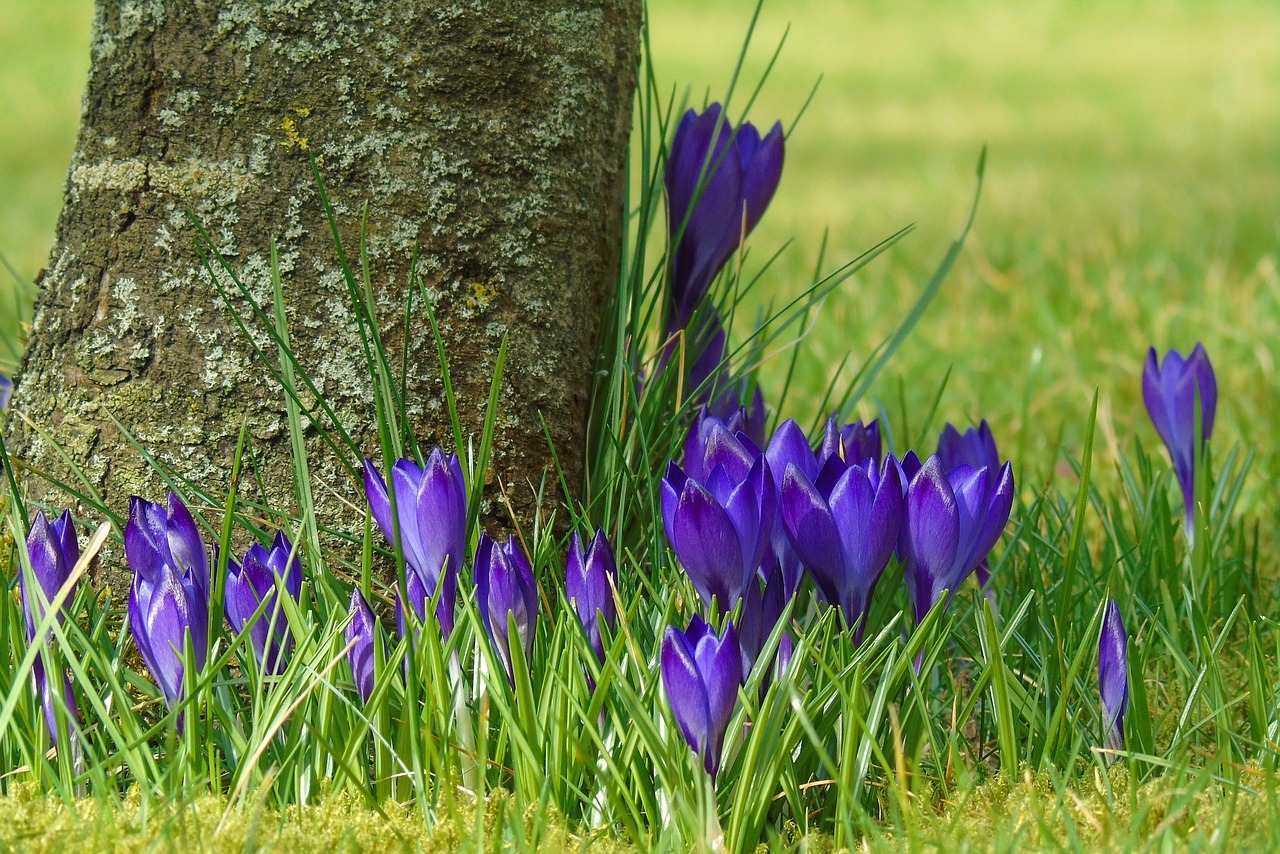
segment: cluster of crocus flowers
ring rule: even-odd
[[[20,595],[28,642],[35,646],[49,643],[49,635],[37,636],[39,626],[44,620],[47,608],[70,579],[71,573],[79,558],[79,547],[75,527],[69,511],[65,512],[51,523],[42,512],[37,512],[27,536],[27,549],[32,575],[30,584],[24,572],[19,574]],[[54,743],[58,741],[55,692],[59,689],[51,685],[43,656],[36,656],[33,665],[33,677],[37,695],[41,702],[49,731]],[[60,684],[66,712],[72,720],[76,718],[76,707],[69,677],[64,673],[53,681]],[[56,619],[61,624],[65,621],[67,606],[74,594],[74,584],[68,591]]]
[[[1111,598],[1105,608],[1099,643],[1099,688],[1104,721],[1104,744],[1107,749],[1121,751],[1124,747],[1124,719],[1128,709],[1129,697],[1127,649],[1128,638],[1118,604]]]
[[[1144,401],[1157,432],[1168,449],[1184,499],[1185,533],[1189,540],[1194,536],[1195,472],[1197,457],[1212,434],[1217,400],[1217,386],[1214,371],[1203,346],[1198,343],[1187,358],[1174,350],[1168,351],[1161,363],[1154,347],[1149,350],[1143,373],[1142,385]],[[1197,413],[1199,417],[1200,448],[1196,447]]]
[[[248,629],[255,658],[267,674],[278,675],[285,669],[294,640],[284,611],[277,598],[277,582],[296,603],[300,598],[303,575],[300,559],[283,531],[278,531],[270,550],[255,542],[247,551],[241,563],[229,557],[224,602],[225,614],[234,631],[239,635]]]

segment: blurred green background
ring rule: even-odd
[[[954,368],[931,432],[944,421],[989,418],[1006,453],[1022,450],[1045,472],[1059,441],[1078,448],[1094,387],[1100,388],[1100,447],[1109,454],[1129,447],[1135,434],[1150,448],[1156,441],[1139,400],[1141,367],[1148,345],[1185,350],[1202,339],[1220,375],[1219,443],[1258,444],[1266,474],[1280,474],[1267,440],[1280,427],[1276,367],[1280,335],[1280,4],[1273,0],[1110,2],[1050,0],[982,2],[772,0],[763,8],[731,115],[735,120],[785,32],[781,55],[746,116],[761,125],[781,118],[790,132],[782,187],[752,241],[755,264],[791,238],[780,264],[768,272],[759,298],[785,299],[808,283],[825,230],[829,230],[828,269],[912,221],[918,230],[829,299],[804,348],[789,415],[814,405],[847,350],[857,363],[897,325],[963,220],[980,147],[989,145],[987,181],[975,231],[943,292],[873,390],[892,417],[905,408],[912,439],[948,368]],[[92,9],[88,2],[0,0],[0,249],[23,279],[32,279],[47,258],[77,122]],[[661,88],[695,104],[723,99],[753,6],[740,0],[650,0],[651,42]],[[18,319],[12,281],[0,271],[0,332],[13,332]],[[792,121],[820,76],[816,98],[797,126]],[[781,382],[778,367],[766,369],[765,391]]]

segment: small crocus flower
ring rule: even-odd
[[[722,636],[717,636],[712,627],[695,614],[684,633],[672,625],[665,630],[661,654],[661,667],[663,683],[673,714],[688,745],[702,758],[704,767],[714,780],[720,767],[724,738],[732,717],[743,675],[737,632],[732,625],[726,626]]]
[[[1099,687],[1104,719],[1106,749],[1119,750],[1124,748],[1124,718],[1127,712],[1129,700],[1127,650],[1128,638],[1117,602],[1113,599],[1108,601],[1104,614],[1099,645]]]
[[[701,480],[689,476],[680,466],[670,463],[663,481],[662,505],[665,533],[675,553],[708,608],[714,600],[721,614],[727,612],[745,593],[766,554],[776,509],[776,490],[764,456],[744,433],[731,434],[723,422],[709,417],[702,420],[707,430],[704,453],[692,466],[703,474]]]
[[[709,290],[712,281],[737,248],[742,237],[756,227],[777,187],[783,164],[784,140],[780,122],[763,138],[752,124],[746,121],[735,129],[725,118],[720,104],[713,104],[700,114],[690,108],[680,122],[672,143],[665,173],[669,232],[673,247],[670,264],[672,300],[668,325],[672,330],[686,327]]]
[[[350,620],[345,631],[345,639],[349,645],[348,658],[357,690],[361,697],[363,703],[367,704],[373,692],[375,684],[375,652],[378,624],[375,615],[358,587],[352,593],[350,609]]]
[[[1197,394],[1199,399],[1200,429],[1202,442],[1207,442],[1211,436],[1216,411],[1217,389],[1215,374],[1203,346],[1197,343],[1190,355],[1184,359],[1176,350],[1169,350],[1160,364],[1154,347],[1149,350],[1143,374],[1143,397],[1150,416],[1158,434],[1168,448],[1183,495],[1187,536],[1193,536],[1195,466],[1197,454],[1195,443]]]
[[[1012,508],[1013,480],[1011,466],[1006,462],[998,471],[962,465],[946,472],[937,454],[930,456],[911,480],[907,492],[899,548],[905,560],[904,580],[919,623],[947,589],[950,600],[958,587],[989,553],[1003,531]]]
[[[294,641],[283,610],[276,605],[276,578],[282,579],[285,591],[297,602],[301,594],[302,570],[300,561],[283,531],[278,531],[270,550],[258,543],[253,544],[246,553],[242,564],[231,557],[228,562],[224,607],[226,616],[234,631],[240,635],[248,625],[255,658],[268,674],[279,675],[284,669]],[[253,620],[261,606],[264,610]]]
[[[526,663],[532,650],[538,611],[538,591],[530,561],[514,536],[500,547],[486,534],[481,534],[476,554],[474,571],[479,610],[486,630],[506,670],[511,684],[515,685],[515,672],[508,627],[513,619],[518,636],[515,640],[524,652]]]
[[[207,657],[209,612],[209,565],[207,548],[189,511],[175,494],[169,493],[168,508],[135,496],[130,496],[130,512],[124,535],[126,558],[134,574],[127,607],[134,642],[171,708],[181,696],[184,670],[184,649],[188,636],[197,668],[203,670]]]
[[[839,606],[848,625],[854,629],[855,643],[861,640],[874,589],[897,545],[904,508],[898,462],[890,456],[878,467],[873,457],[848,466],[826,494],[794,463],[788,464],[781,489],[780,515],[792,545],[827,602]]]
[[[0,373],[0,412],[6,411],[8,407],[8,403],[13,390],[13,384],[11,379],[2,373]]]
[[[581,541],[576,531],[572,534],[566,566],[566,596],[571,602],[598,659],[603,662],[605,655],[604,640],[601,634],[601,619],[611,632],[616,627],[617,613],[613,592],[617,576],[616,560],[613,551],[603,530],[599,530],[584,553]]]
[[[443,585],[435,613],[446,640],[454,627],[458,570],[465,552],[467,511],[465,482],[456,453],[446,457],[438,447],[432,450],[424,467],[420,468],[408,459],[397,460],[391,472],[405,562],[408,568],[406,597],[420,620],[425,620],[426,602],[436,595],[437,585]],[[371,461],[365,459],[364,470],[367,499],[375,520],[392,547],[396,548],[396,528],[392,520],[390,499],[386,483]]]
[[[983,419],[977,427],[971,427],[962,434],[950,422],[946,425],[939,439],[937,454],[945,470],[949,471],[961,465],[967,465],[974,469],[985,468],[993,472],[999,469],[1002,463],[994,438],[987,421]],[[986,591],[994,606],[994,596],[988,588],[990,576],[986,558],[977,565],[975,572],[980,588]]]
[[[79,557],[79,548],[75,528],[69,510],[65,512],[51,524],[42,512],[37,512],[27,537],[27,548],[34,582],[39,588],[41,597],[28,587],[27,573],[18,573],[21,599],[28,640],[32,645],[49,643],[49,635],[37,638],[37,628],[44,618],[44,609],[66,584]],[[57,743],[54,689],[50,687],[43,656],[37,656],[33,664],[33,676],[37,694],[40,698],[51,737]],[[67,713],[72,720],[78,719],[70,681],[65,672],[62,676],[62,686]],[[74,584],[56,619],[61,625],[65,620],[67,606],[74,594]]]

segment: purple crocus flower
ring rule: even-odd
[[[0,373],[0,413],[7,410],[9,400],[13,390],[13,384],[11,379],[2,373]]]
[[[834,415],[827,422],[819,456],[819,467],[834,456],[850,464],[856,464],[871,458],[879,466],[881,459],[881,438],[878,420],[874,419],[865,424],[859,421],[840,424]]]
[[[443,638],[447,639],[454,627],[457,590],[457,574],[465,552],[467,509],[466,486],[457,454],[446,457],[437,446],[431,452],[424,467],[420,468],[409,459],[400,459],[392,467],[392,477],[400,531],[404,540],[403,552],[408,571],[406,598],[420,621],[425,619],[427,601],[436,595],[437,585],[443,585],[436,611]],[[364,470],[367,499],[374,518],[392,547],[396,548],[396,530],[392,520],[390,498],[385,481],[369,459],[365,459]]]
[[[134,642],[171,708],[181,696],[184,667],[184,649],[188,634],[197,667],[203,670],[207,657],[209,610],[209,571],[208,551],[192,516],[177,495],[169,493],[168,508],[135,496],[130,496],[130,511],[124,534],[126,558],[134,574],[128,605],[129,620]]]
[[[1208,442],[1213,429],[1217,397],[1216,377],[1203,345],[1197,343],[1190,356],[1184,359],[1175,349],[1167,352],[1161,365],[1154,347],[1149,350],[1143,374],[1143,397],[1154,426],[1169,451],[1184,498],[1185,528],[1188,538],[1193,536],[1194,503],[1194,474],[1197,452],[1195,445],[1196,398],[1198,393],[1200,412],[1200,429],[1202,442]]]
[[[939,439],[937,454],[947,472],[963,464],[976,469],[984,467],[993,472],[999,469],[1002,463],[995,441],[987,421],[983,419],[977,427],[971,427],[962,434],[950,422],[946,425]],[[994,606],[994,596],[988,588],[990,574],[985,557],[976,567],[975,572],[980,588],[986,591]]]
[[[230,557],[228,563],[224,607],[226,616],[236,634],[242,633],[248,625],[255,658],[268,674],[277,675],[284,671],[294,641],[284,611],[276,603],[276,578],[282,579],[286,591],[296,603],[300,598],[302,579],[302,565],[285,533],[278,530],[270,550],[256,542],[247,550],[242,564]],[[253,619],[260,607],[264,608],[257,620]]]
[[[500,547],[486,534],[481,534],[476,554],[474,572],[479,609],[485,628],[497,651],[513,686],[515,682],[509,625],[513,618],[518,636],[515,640],[519,643],[528,663],[534,640],[538,609],[538,592],[532,566],[526,554],[514,536]]]
[[[1002,533],[1010,514],[1013,496],[1013,478],[1010,464],[1006,463],[997,471],[963,465],[946,472],[936,453],[927,459],[911,481],[907,493],[899,547],[905,560],[904,579],[919,623],[947,589],[949,601],[957,588],[988,554]]]
[[[1108,601],[1104,614],[1099,645],[1099,687],[1105,727],[1105,745],[1108,749],[1119,750],[1124,749],[1124,718],[1127,712],[1129,700],[1127,650],[1128,638],[1117,602],[1113,599]]]
[[[744,433],[732,434],[721,421],[709,417],[702,420],[707,431],[703,456],[693,459],[690,466],[701,473],[701,479],[690,476],[672,461],[663,480],[662,506],[665,532],[673,550],[708,608],[714,600],[721,613],[727,612],[745,593],[749,582],[755,575],[765,555],[776,510],[776,489],[764,456]]]
[[[839,606],[848,625],[854,629],[855,644],[861,640],[874,589],[897,545],[903,512],[901,477],[897,461],[890,456],[878,467],[873,457],[849,465],[827,492],[813,483],[801,467],[791,462],[787,467],[780,492],[780,514],[792,546],[827,602]]]
[[[616,627],[617,611],[612,590],[616,584],[617,572],[615,556],[602,528],[596,534],[585,552],[576,531],[572,534],[566,569],[566,596],[571,602],[598,659],[603,662],[606,654],[600,626],[601,618],[611,631]]]
[[[780,569],[776,564],[769,573],[762,589],[758,579],[753,579],[743,600],[743,607],[738,623],[738,632],[744,678],[752,672],[768,638],[778,623],[786,604],[785,586]],[[784,671],[790,660],[792,646],[790,634],[785,632],[779,642],[777,658],[778,672]],[[762,692],[768,685],[767,678],[761,685]]]
[[[351,618],[345,630],[345,639],[350,646],[348,658],[355,684],[363,703],[367,704],[373,692],[375,684],[375,662],[374,658],[378,625],[375,615],[359,588],[355,588],[352,593],[350,609]]]
[[[49,635],[37,638],[37,629],[45,614],[44,609],[67,582],[80,554],[74,523],[69,510],[50,523],[42,512],[37,512],[27,537],[27,548],[34,582],[38,586],[43,599],[29,589],[25,571],[19,573],[20,594],[28,641],[33,645],[49,643]],[[40,698],[52,741],[57,743],[54,689],[49,684],[43,655],[38,655],[33,662],[33,676],[37,694]],[[69,677],[63,672],[62,677],[65,706],[70,720],[79,720]],[[56,619],[60,625],[65,621],[66,609],[76,591],[73,585]]]
[[[727,625],[721,637],[696,614],[684,632],[671,625],[665,631],[661,654],[661,667],[663,683],[673,714],[688,745],[702,758],[704,767],[714,780],[719,770],[724,738],[732,716],[743,675],[737,633],[732,625]]]
[[[672,295],[668,326],[672,331],[686,327],[706,295],[716,275],[732,255],[743,236],[755,227],[777,188],[783,164],[784,140],[780,122],[763,139],[753,125],[747,121],[734,129],[724,117],[720,104],[713,104],[700,114],[691,109],[681,119],[671,146],[665,174],[669,233],[673,247],[670,264]]]

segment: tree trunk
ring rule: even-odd
[[[111,508],[123,514],[129,493],[159,498],[165,487],[110,418],[118,419],[164,466],[215,494],[225,494],[242,418],[247,420],[268,497],[278,508],[294,507],[283,392],[258,359],[204,270],[186,212],[192,211],[258,301],[271,311],[270,241],[277,240],[294,351],[365,454],[379,459],[371,378],[309,162],[316,157],[352,263],[357,261],[362,205],[368,204],[367,250],[371,282],[397,367],[412,260],[434,303],[465,430],[479,435],[499,341],[509,335],[493,467],[525,522],[530,522],[535,489],[552,463],[543,418],[572,486],[581,465],[590,374],[604,299],[618,272],[624,173],[641,19],[641,0],[448,2],[100,0],[95,20],[90,77],[58,230],[13,404],[48,436],[10,418],[8,449],[31,469],[25,477],[30,498],[61,506],[70,499],[42,476],[80,487],[78,477],[54,446],[59,444]],[[408,334],[408,399],[411,425],[424,444],[453,445],[434,341],[419,302]],[[308,449],[320,521],[351,531],[362,521],[344,501],[363,506],[363,490],[311,430]],[[118,586],[128,571],[115,560],[104,575]],[[276,349],[260,325],[252,334],[269,355]],[[554,476],[546,504],[559,502]]]

